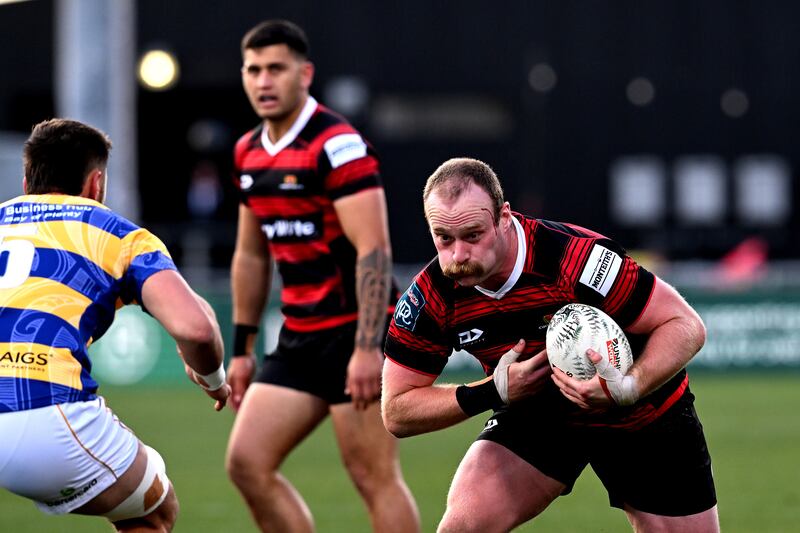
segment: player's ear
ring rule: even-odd
[[[509,202],[505,201],[500,210],[500,221],[502,221],[505,227],[512,223],[511,220],[512,216]]]
[[[312,62],[308,61],[304,61],[301,68],[302,84],[303,88],[309,89],[313,81],[314,71],[314,66]]]
[[[23,176],[22,183],[22,189],[24,194],[27,194],[27,189],[28,191],[27,184],[27,180],[26,176]]]
[[[82,190],[80,196],[101,202],[103,201],[104,189],[104,173],[102,169],[98,168],[94,168],[89,171]]]

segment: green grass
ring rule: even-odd
[[[773,532],[778,533],[796,531],[800,505],[799,460],[800,426],[797,411],[800,401],[800,374],[694,374],[691,385],[698,397],[697,408],[704,424],[714,463],[722,528],[727,533]],[[222,460],[232,419],[231,412],[215,413],[201,392],[183,386],[170,388],[106,388],[102,390],[110,405],[143,440],[158,449],[164,457],[181,502],[181,513],[175,532],[241,532],[256,531],[244,505],[224,474]],[[325,423],[289,459],[283,470],[306,498],[314,514],[319,532],[369,532],[365,510],[340,465],[330,425]],[[420,508],[424,532],[434,531],[444,509],[447,487],[459,461],[481,426],[479,417],[452,429],[400,441],[404,474]],[[623,512],[609,508],[605,492],[590,469],[582,475],[572,494],[555,502],[543,515],[517,531],[562,532],[613,532],[629,530]],[[51,517],[39,513],[32,503],[3,491],[0,495],[0,531],[27,532],[59,531],[108,532],[110,527],[101,519],[75,516]]]

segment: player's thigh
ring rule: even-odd
[[[478,440],[472,444],[459,465],[450,488],[447,501],[448,508],[447,513],[451,515],[470,515],[479,522],[490,523],[503,529],[512,527],[528,520],[537,515],[562,493],[566,486],[562,483],[548,476],[503,446],[492,441]]]
[[[628,506],[625,507],[626,514],[635,531],[674,533],[716,533],[720,531],[717,505],[703,512],[685,516],[663,516],[636,510]]]
[[[126,472],[112,485],[85,505],[75,510],[73,513],[105,516],[113,522],[134,520],[152,524],[173,523],[178,510],[177,498],[166,474],[166,469],[163,459],[158,452],[139,442],[136,458]]]
[[[108,512],[119,504],[133,492],[143,478],[147,464],[147,455],[143,445],[140,443],[133,462],[123,475],[118,478],[116,482],[86,504],[73,511],[77,514],[99,515]]]
[[[328,412],[328,404],[323,400],[311,394],[285,387],[262,383],[252,383],[246,392],[231,433],[227,450],[229,467],[244,464],[261,469],[276,469],[292,449],[298,444],[324,419]]]
[[[380,413],[380,407],[379,403],[374,403],[365,410],[359,410],[354,408],[353,404],[348,402],[330,406],[331,417],[337,441],[344,463],[349,468],[357,468],[368,469],[370,473],[389,475],[393,474],[397,468],[397,447],[396,438],[385,429]]]

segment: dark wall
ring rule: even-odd
[[[789,2],[724,1],[592,2],[367,2],[262,1],[212,2],[139,0],[137,28],[140,49],[159,44],[171,48],[181,61],[182,79],[174,89],[161,93],[139,92],[140,187],[145,222],[177,222],[186,219],[185,195],[193,168],[200,160],[212,160],[225,178],[226,199],[216,217],[229,223],[235,216],[235,197],[227,180],[230,170],[230,148],[237,137],[255,123],[239,83],[239,38],[258,20],[285,16],[307,29],[317,70],[313,93],[322,98],[327,83],[341,75],[361,76],[369,90],[369,109],[353,119],[382,155],[396,259],[403,262],[424,262],[433,252],[425,236],[420,197],[425,178],[447,157],[466,155],[485,159],[501,174],[512,207],[540,216],[583,224],[618,238],[629,247],[648,247],[674,258],[717,258],[745,237],[757,232],[769,240],[772,257],[797,257],[792,235],[800,226],[796,209],[787,225],[777,228],[742,227],[733,216],[711,228],[682,227],[669,212],[662,228],[629,228],[616,223],[607,205],[609,165],[620,155],[646,153],[661,157],[669,168],[682,155],[715,154],[731,165],[741,155],[756,153],[778,154],[797,169],[798,108],[794,101],[800,85],[800,8]],[[0,129],[28,130],[33,122],[52,113],[52,2],[43,0],[0,7]],[[465,97],[467,104],[461,114],[473,114],[468,102],[480,102],[493,109],[504,125],[483,135],[462,125],[445,134],[393,135],[381,126],[377,110],[388,97],[410,104],[426,102],[418,119],[423,124],[425,111]],[[625,86],[636,76],[647,76],[657,89],[651,105],[636,108],[626,99]],[[729,118],[720,109],[720,94],[732,86],[747,92],[750,110],[741,118]],[[554,90],[537,94],[527,82],[531,66],[544,60],[553,66],[558,76]],[[213,125],[218,139],[201,151],[188,145],[189,130],[199,122]],[[796,183],[792,192],[794,205],[800,204]],[[478,113],[472,129],[483,129]]]

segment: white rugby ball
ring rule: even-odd
[[[555,313],[549,323],[546,335],[546,346],[549,362],[553,367],[561,370],[570,376],[582,380],[591,379],[596,372],[595,367],[586,355],[587,349],[591,348],[610,361],[624,375],[633,363],[633,354],[625,334],[616,322],[601,310],[585,304],[572,303],[566,305]]]

